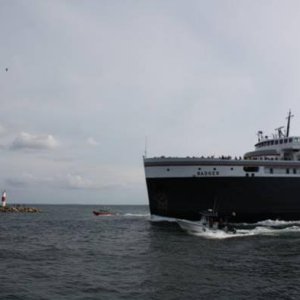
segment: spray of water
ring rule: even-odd
[[[222,230],[206,229],[201,232],[192,232],[186,231],[190,234],[200,237],[211,239],[220,239],[237,238],[262,235],[269,236],[280,236],[285,234],[294,233],[300,233],[300,221],[292,221],[270,220],[264,220],[266,221],[259,222],[255,224],[237,224],[234,232],[226,232]],[[239,228],[239,225],[243,227],[247,226],[249,228]]]

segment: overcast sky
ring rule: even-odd
[[[205,1],[195,0],[144,0],[85,0],[0,0],[0,171],[0,189],[8,191],[8,202],[25,203],[148,204],[142,160],[146,135],[148,142],[147,156],[162,156],[242,155],[253,148],[258,129],[270,134],[278,127],[285,124],[289,108],[295,116],[292,122],[291,134],[300,135],[300,0],[251,0],[247,1],[209,0]]]

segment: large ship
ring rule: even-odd
[[[275,134],[268,136],[264,135],[262,131],[258,131],[258,141],[255,145],[255,150],[247,153],[242,157],[221,157],[217,158],[211,157],[190,157],[182,158],[174,157],[144,158],[144,165],[151,217],[162,217],[180,219],[199,220],[202,211],[213,211],[217,214],[219,219],[224,219],[234,223],[246,222],[251,223],[268,219],[291,220],[300,220],[300,136],[290,136],[291,111],[289,112],[286,127],[277,128]]]

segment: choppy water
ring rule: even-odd
[[[182,231],[176,223],[168,222],[150,222],[148,208],[144,206],[130,206],[110,207],[119,214],[109,217],[97,217],[92,214],[93,206],[41,206],[43,212],[39,214],[0,214],[0,299],[182,299],[300,299],[300,222],[265,221],[254,225],[241,224],[235,237],[225,234],[192,235]]]

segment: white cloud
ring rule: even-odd
[[[68,174],[66,178],[66,186],[67,188],[80,189],[86,189],[93,188],[93,182],[90,180],[85,178],[80,175],[76,174],[77,175],[72,174]]]
[[[51,135],[33,135],[25,132],[21,132],[15,139],[12,143],[10,147],[10,148],[14,150],[25,149],[41,150],[48,149],[53,149],[57,147],[58,143],[55,138]]]
[[[98,143],[93,137],[89,137],[87,140],[87,143],[92,146],[96,146],[99,145],[99,141]]]

